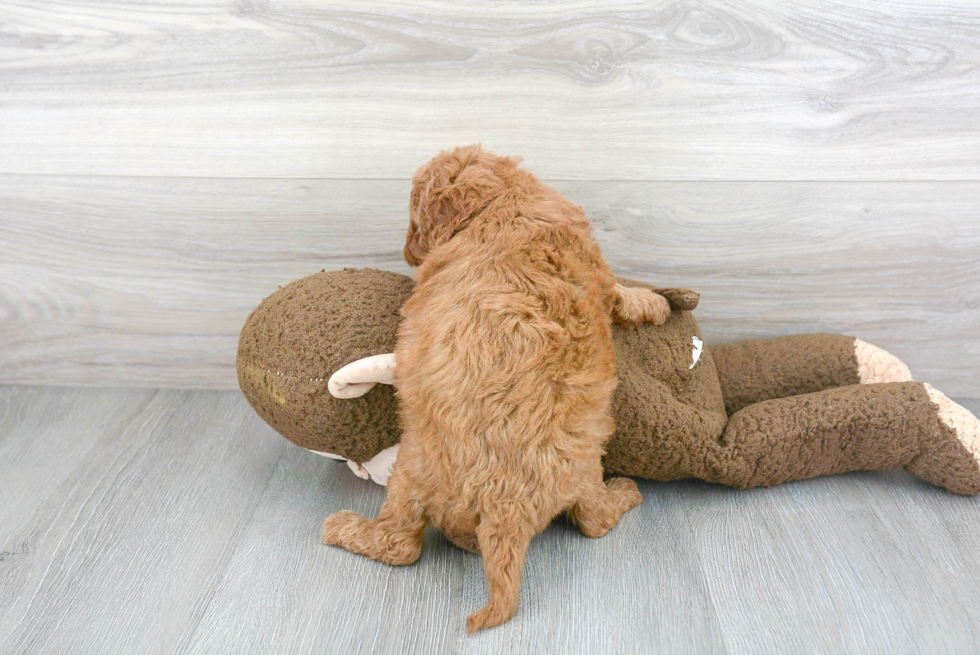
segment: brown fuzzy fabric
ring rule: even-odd
[[[707,467],[696,476],[711,481],[742,488],[770,486],[788,481],[859,470],[876,470],[904,467],[922,450],[922,442],[934,440],[939,424],[937,415],[921,383],[906,382],[848,386],[809,394],[765,401],[746,408],[732,416],[728,427],[717,445],[720,466]]]
[[[380,385],[361,398],[342,400],[332,397],[327,389],[327,379],[340,367],[367,356],[394,351],[401,306],[411,293],[413,282],[407,276],[373,269],[347,269],[316,274],[294,282],[270,295],[252,312],[241,333],[237,359],[238,381],[246,398],[261,417],[287,439],[304,448],[339,455],[360,463],[399,441],[396,400],[391,386]]]
[[[849,336],[825,334],[807,334],[711,346],[726,404],[726,411],[731,415],[743,408],[762,401],[799,395],[859,383],[858,368],[855,352],[855,339]]]
[[[699,303],[700,295],[692,290],[683,288],[668,288],[656,287],[622,278],[618,281],[625,286],[641,286],[652,290],[656,293],[665,297],[668,301],[672,309],[692,311],[697,307]]]
[[[615,392],[613,404],[616,432],[608,444],[604,465],[607,472],[663,480],[693,477],[705,458],[697,444],[713,443],[721,433],[727,422],[721,388],[711,353],[707,348],[693,369],[693,337],[703,338],[691,311],[675,309],[664,325],[618,326],[614,331],[619,383]],[[633,280],[621,279],[620,283],[626,286],[654,287]]]
[[[697,294],[683,289],[665,290],[622,278],[620,284],[655,289],[670,300],[673,310],[665,325],[613,326],[619,384],[612,399],[616,431],[607,447],[604,465],[606,472],[662,480],[697,478],[737,487],[769,486],[792,480],[849,471],[903,467],[914,475],[955,493],[980,494],[979,460],[941,420],[922,383],[908,382],[859,385],[852,336],[806,335],[706,348],[692,370],[692,336],[702,337],[691,310],[697,305]],[[364,356],[393,352],[398,324],[398,309],[411,293],[411,278],[378,270],[347,270],[317,274],[295,282],[271,295],[254,311],[243,330],[238,359],[239,379],[243,392],[261,416],[289,440],[311,450],[331,452],[361,463],[400,439],[392,388],[380,384],[359,399],[335,400],[325,388],[330,373]]]

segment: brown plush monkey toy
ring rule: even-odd
[[[927,384],[913,381],[907,367],[891,354],[850,336],[813,334],[706,347],[692,312],[700,296],[686,289],[662,289],[622,278],[623,285],[652,288],[669,299],[673,312],[664,325],[614,326],[618,384],[614,398],[615,431],[603,463],[608,473],[660,480],[697,478],[742,489],[850,471],[901,468],[922,479],[956,494],[980,494],[980,420]],[[241,334],[237,363],[240,388],[257,413],[288,440],[319,454],[345,461],[361,477],[385,484],[396,456],[399,436],[395,397],[391,386],[399,310],[411,293],[411,278],[369,268],[318,273],[291,283],[265,299],[250,316]]]

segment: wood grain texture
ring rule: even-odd
[[[465,636],[465,617],[485,604],[487,591],[480,558],[456,548],[430,527],[426,534],[423,554],[416,566],[392,568],[319,543],[319,527],[326,515],[347,507],[374,517],[383,500],[384,490],[370,482],[354,480],[344,465],[326,464],[317,456],[295,447],[284,457],[267,493],[255,512],[255,529],[245,536],[193,641],[191,653],[234,652],[237,644],[253,644],[256,652],[431,653],[568,652],[668,652],[717,653],[726,651],[679,497],[666,487],[624,518],[619,527],[601,540],[589,540],[563,520],[532,541],[525,570],[519,619],[470,639]],[[260,553],[279,553],[272,562]]]
[[[238,334],[249,312],[278,286],[323,269],[370,266],[409,273],[401,258],[409,185],[407,181],[252,180],[153,178],[0,176],[0,203],[14,219],[0,221],[0,381],[9,383],[78,384],[235,388],[234,360]],[[915,375],[955,397],[980,397],[980,185],[970,182],[927,183],[567,182],[554,183],[567,197],[587,208],[607,260],[619,274],[665,285],[690,286],[703,294],[697,314],[709,343],[819,331],[852,334],[890,350],[908,363]]]
[[[147,390],[118,391],[102,396],[80,389],[47,389],[24,387],[0,387],[0,544],[7,544],[42,504],[53,496],[82,459],[102,438],[106,432],[118,431],[143,411],[155,392]],[[9,560],[18,554],[0,552],[0,560]],[[57,405],[59,412],[58,419],[53,421],[51,404]],[[92,403],[92,398],[98,398],[104,402]]]
[[[977,498],[961,499],[925,485],[912,483],[907,475],[899,471],[875,474],[850,474],[773,487],[762,494],[744,493],[732,498],[729,489],[685,482],[678,491],[683,495],[726,642],[732,652],[757,653],[813,652],[912,653],[977,653],[980,630],[980,595],[975,584],[961,584],[965,570],[975,570],[977,541],[954,543],[955,534],[964,530],[943,522],[944,515],[978,511]],[[756,574],[751,584],[746,579],[747,570]]]
[[[22,414],[0,441],[20,457],[0,459],[0,480],[13,497],[45,497],[0,532],[0,652],[174,652],[190,637],[230,556],[286,444],[243,407],[243,399],[234,394],[210,392],[141,392],[124,390],[73,392],[3,388],[2,397]],[[67,444],[60,457],[73,455],[68,476],[57,454],[27,478],[19,460],[32,456],[39,437],[56,433],[66,443],[90,430],[78,417],[101,416],[100,438],[85,451]]]
[[[238,393],[0,387],[0,496],[24,506],[18,517],[0,508],[0,652],[281,653],[574,653],[653,652],[758,654],[797,652],[980,653],[980,497],[952,496],[902,472],[848,474],[744,492],[698,482],[639,483],[645,500],[606,537],[591,541],[561,519],[535,539],[528,554],[518,615],[504,626],[466,637],[465,616],[485,601],[486,588],[479,558],[454,547],[430,527],[421,559],[410,567],[389,567],[318,542],[320,521],[341,507],[372,515],[381,504],[384,489],[355,477],[345,466],[293,447],[263,425]],[[35,448],[48,449],[55,434],[64,435],[65,448],[31,463],[31,476],[18,473]],[[980,400],[965,404],[980,413]]]
[[[478,140],[499,151],[523,154],[533,169],[549,179],[724,180],[840,180],[980,180],[980,12],[970,0],[849,1],[807,0],[780,3],[733,0],[584,3],[450,3],[439,0],[376,3],[244,0],[196,3],[47,0],[0,1],[0,173],[404,179],[440,148]]]

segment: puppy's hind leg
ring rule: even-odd
[[[499,625],[510,619],[515,613],[519,602],[520,584],[526,552],[534,533],[532,526],[524,519],[507,518],[481,515],[481,522],[476,531],[489,589],[489,601],[486,606],[469,616],[467,620],[467,632],[471,634],[481,629]]]
[[[593,538],[602,537],[619,522],[622,514],[641,503],[642,499],[635,482],[629,478],[619,477],[613,478],[603,483],[601,466],[597,466],[590,474],[591,483],[574,505],[568,511],[570,518],[577,524],[584,535]]]
[[[386,498],[377,519],[369,520],[347,509],[336,513],[324,520],[321,540],[324,544],[340,546],[348,550],[391,565],[407,565],[415,562],[421,554],[423,532],[426,525],[426,519],[422,505],[414,496],[410,483],[404,474],[400,473],[397,463],[389,481]]]

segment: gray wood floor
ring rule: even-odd
[[[980,499],[950,496],[899,471],[851,474],[745,492],[694,482],[640,484],[645,500],[606,538],[589,541],[561,519],[535,540],[528,555],[519,614],[504,627],[466,637],[465,616],[482,605],[486,591],[479,558],[458,550],[430,528],[422,558],[413,567],[391,568],[318,543],[319,523],[328,513],[346,507],[371,515],[381,505],[383,489],[352,476],[347,468],[290,445],[259,420],[238,393],[221,391],[161,391],[0,386],[0,653],[227,653],[308,652],[407,653],[586,652],[763,653],[980,653]],[[980,401],[964,403],[980,412]]]

